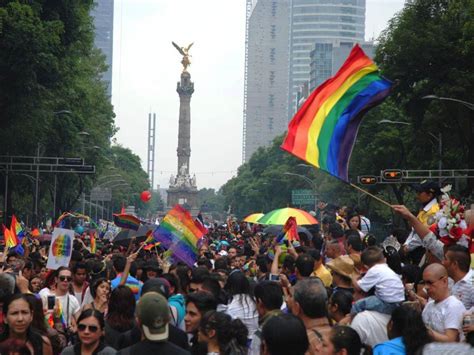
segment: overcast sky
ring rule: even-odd
[[[176,174],[177,160],[176,152],[177,144],[179,97],[175,90],[181,72],[180,55],[170,42],[174,41],[182,46],[195,42],[191,50],[192,64],[189,71],[196,88],[191,101],[191,173],[196,173],[198,188],[207,187],[218,188],[234,175],[241,162],[243,93],[244,72],[245,0],[115,0],[113,77],[112,100],[119,130],[116,136],[118,142],[140,156],[142,160],[142,165],[146,171],[147,147],[148,113],[155,112],[157,117],[157,127],[155,161],[155,183],[167,188],[170,175]],[[366,27],[366,39],[376,38],[387,25],[388,20],[403,7],[405,0],[367,0]]]

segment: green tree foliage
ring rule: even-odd
[[[90,11],[94,5],[92,0],[78,1],[54,0],[10,1],[2,0],[0,4],[0,127],[1,155],[15,155],[32,156],[39,152],[42,157],[83,157],[88,164],[96,164],[99,175],[107,163],[99,152],[109,148],[111,138],[116,130],[113,123],[114,113],[100,76],[106,69],[104,57],[93,45],[94,31]],[[71,209],[81,194],[92,186],[94,178],[69,174],[57,174],[57,212]],[[16,176],[9,179],[9,213],[17,211],[26,212],[32,208],[25,204],[31,194],[31,182],[29,178]],[[40,209],[44,213],[51,208],[54,180],[53,174],[41,174]],[[1,186],[5,184],[3,174]]]

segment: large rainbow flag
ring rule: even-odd
[[[137,231],[139,229],[141,222],[138,218],[132,215],[126,214],[113,214],[114,224],[120,228],[129,229]]]
[[[156,241],[161,242],[161,246],[172,251],[173,257],[182,261],[188,265],[193,266],[197,258],[197,242],[204,236],[206,232],[204,228],[201,224],[196,222],[188,211],[179,205],[176,205],[173,209],[169,211],[153,234]]]
[[[363,51],[356,43],[349,56],[334,77],[329,79],[315,89],[289,123],[288,133],[281,147],[299,158],[347,182],[349,181],[348,174],[349,160],[363,115],[371,108],[382,102],[389,95],[392,83],[381,76],[376,65]]]

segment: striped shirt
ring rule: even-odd
[[[454,283],[451,289],[451,294],[461,301],[464,305],[467,310],[474,306],[474,272],[470,269],[468,273],[460,280],[458,282]]]

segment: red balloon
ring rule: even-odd
[[[143,191],[140,196],[140,199],[144,202],[146,203],[150,201],[152,196],[151,192],[149,191]]]

